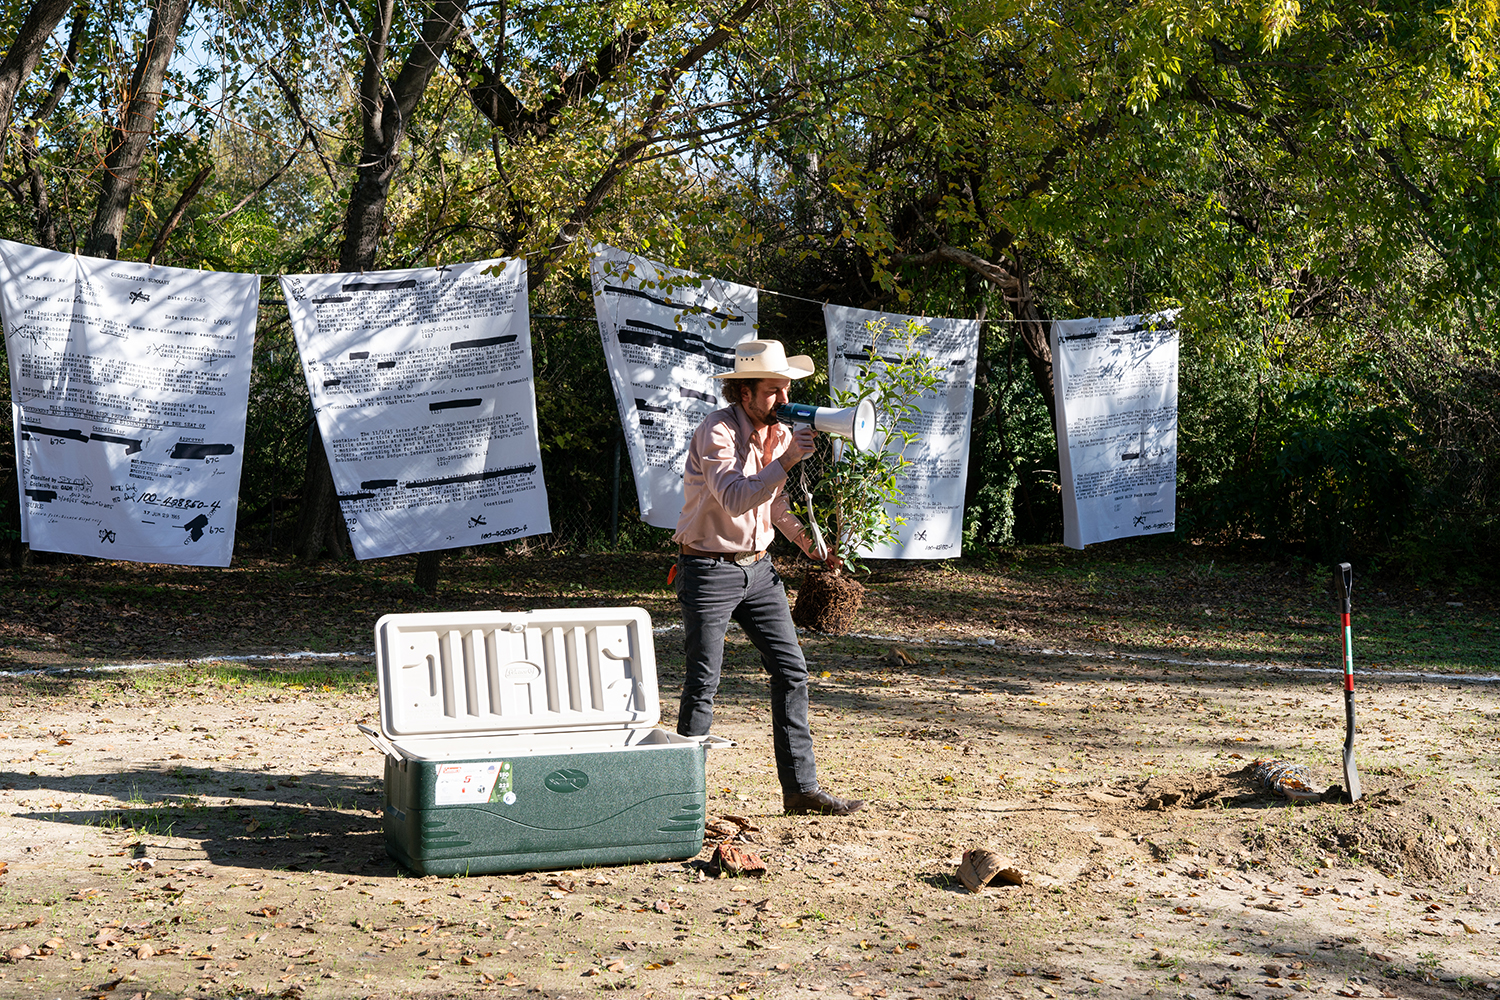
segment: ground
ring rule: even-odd
[[[707,848],[686,861],[459,878],[414,878],[387,859],[381,834],[382,758],[354,728],[378,720],[369,629],[382,611],[630,603],[652,612],[666,726],[680,681],[681,635],[654,557],[495,563],[428,599],[404,590],[397,577],[347,570],[143,571],[119,564],[37,566],[14,577],[0,625],[10,672],[0,683],[0,954],[0,997],[363,997],[580,996],[602,990],[643,997],[970,998],[1001,996],[1500,996],[1500,742],[1493,603],[1471,590],[1370,594],[1358,682],[1360,802],[1293,805],[1255,789],[1248,768],[1260,757],[1304,764],[1318,789],[1341,782],[1344,721],[1337,641],[1317,582],[1274,565],[1233,566],[1152,558],[1128,573],[1099,563],[877,568],[856,635],[804,637],[814,677],[813,724],[824,783],[868,803],[852,818],[782,817],[770,752],[765,683],[752,648],[732,632],[715,731],[741,744],[708,757],[709,816],[767,864],[764,877],[712,877]],[[967,891],[955,875],[964,850],[986,845],[1024,872],[1023,884]],[[324,657],[229,661],[228,654],[283,654],[318,645]]]

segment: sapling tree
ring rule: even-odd
[[[902,328],[883,319],[865,324],[871,338],[866,357],[856,366],[851,389],[830,388],[834,407],[852,406],[867,397],[875,406],[877,428],[873,446],[862,453],[840,438],[829,438],[822,455],[825,474],[812,490],[812,517],[829,529],[825,538],[846,569],[860,571],[860,556],[877,544],[892,541],[904,519],[891,508],[902,501],[901,475],[911,464],[905,452],[920,437],[915,429],[918,400],[938,389],[943,383],[942,371],[916,347],[917,339],[926,331],[919,322],[908,320]]]

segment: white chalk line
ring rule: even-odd
[[[896,636],[871,633],[846,633],[832,638],[850,638],[915,645],[970,646],[993,648],[1022,655],[1066,657],[1100,660],[1126,660],[1190,667],[1216,667],[1257,671],[1342,676],[1343,668],[1291,666],[1273,663],[1246,663],[1237,661],[1193,660],[1140,653],[1119,653],[1046,648],[998,647],[995,639],[963,640]],[[177,666],[230,662],[280,661],[359,658],[374,659],[375,651],[323,653],[308,650],[288,653],[209,656],[190,659],[3,672],[3,676],[24,676],[102,673],[163,668]],[[1485,684],[1500,684],[1500,675],[1435,673],[1419,671],[1357,670],[1356,677],[1371,680],[1411,680]],[[679,622],[651,629],[657,635],[683,629]],[[738,623],[730,622],[729,629],[739,629]],[[798,629],[799,634],[820,634]]]

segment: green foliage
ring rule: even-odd
[[[1367,556],[1388,546],[1411,521],[1415,498],[1414,468],[1408,454],[1416,442],[1415,429],[1399,410],[1370,398],[1371,371],[1340,376],[1319,376],[1298,384],[1266,403],[1262,428],[1266,443],[1219,483],[1212,513],[1198,524],[1213,525],[1240,537],[1260,536],[1284,545],[1298,544],[1310,558],[1325,562]]]
[[[975,405],[980,414],[973,429],[969,475],[974,482],[964,514],[966,552],[977,547],[1060,541],[1062,533],[1061,508],[1056,437],[1044,399],[1028,377],[1007,363],[1014,360],[1014,348],[985,359],[990,376],[987,387],[976,389]]]
[[[996,2],[768,6],[682,78],[661,74],[735,5],[612,0],[596,5],[471,6],[468,35],[524,110],[541,109],[627,29],[640,31],[637,53],[597,87],[526,127],[499,128],[477,111],[464,88],[475,81],[450,60],[407,121],[380,242],[381,268],[565,249],[532,299],[540,436],[555,525],[571,544],[603,545],[619,426],[591,319],[584,261],[592,242],[611,242],[670,264],[817,298],[945,315],[1007,315],[1009,295],[949,265],[912,262],[937,247],[954,247],[1025,273],[1043,316],[1121,315],[1181,305],[1180,537],[1258,539],[1315,553],[1376,553],[1420,576],[1500,562],[1500,433],[1495,426],[1500,254],[1500,15],[1493,4],[1211,3],[1205,5]],[[188,181],[209,162],[215,170],[162,250],[159,263],[270,274],[334,269],[361,143],[356,91],[365,54],[350,22],[375,23],[371,0],[340,7],[276,0],[266,7],[195,8],[166,87],[169,93],[125,229],[120,256],[143,260]],[[4,168],[0,236],[37,243],[39,220],[18,138],[31,125],[60,249],[80,245],[92,215],[103,150],[146,22],[142,8],[90,8],[72,81],[54,113],[37,122],[67,37],[62,29],[20,95]],[[981,348],[965,537],[982,546],[1057,539],[1060,530],[1055,441],[1044,400],[1009,327],[989,324]],[[285,539],[301,480],[307,428],[305,384],[270,285],[256,350],[240,518],[247,539]],[[817,316],[762,303],[763,332],[815,353],[823,339]],[[645,137],[651,141],[561,244],[557,234],[622,152]],[[661,545],[662,533],[638,526],[627,461],[620,496],[626,544]],[[398,6],[390,40],[392,70],[413,45],[421,8]],[[27,4],[4,0],[5,23],[20,24]],[[644,114],[660,90],[667,104],[654,126]],[[13,534],[14,488],[0,498]]]
[[[306,461],[306,451],[312,419],[303,371],[286,316],[275,321],[264,308],[257,332],[251,379],[236,531],[239,540],[271,549],[289,543],[296,520]]]
[[[868,397],[875,406],[877,427],[874,445],[866,452],[843,446],[840,439],[833,439],[825,474],[814,489],[812,517],[831,528],[825,541],[850,570],[860,570],[859,555],[877,544],[893,540],[904,519],[890,510],[903,496],[898,477],[910,464],[904,452],[919,436],[910,429],[920,408],[918,400],[941,384],[941,375],[932,362],[915,348],[915,339],[924,331],[918,322],[908,321],[904,330],[895,330],[885,320],[866,323],[871,339],[867,358],[856,367],[852,389],[832,389],[834,406],[849,407]]]

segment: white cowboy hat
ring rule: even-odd
[[[734,371],[713,376],[718,379],[751,379],[769,377],[802,378],[813,374],[815,370],[811,357],[806,355],[787,357],[782,343],[776,340],[748,340],[737,345]]]

